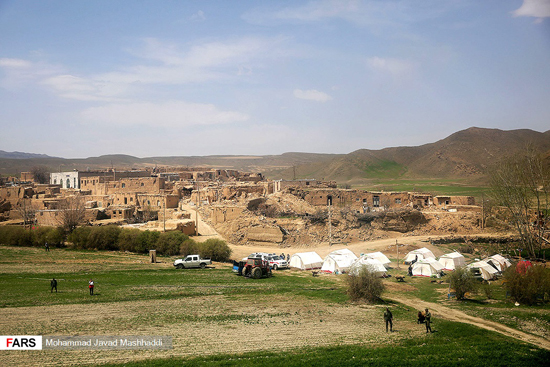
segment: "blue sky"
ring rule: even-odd
[[[543,132],[550,129],[550,0],[501,0],[229,1],[101,1],[0,0],[0,149],[74,158],[113,154],[130,154],[138,157],[208,155],[262,155],[289,152],[348,153],[360,148],[375,149],[397,146],[412,146],[433,142],[470,126],[506,129],[527,128]]]

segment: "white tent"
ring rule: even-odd
[[[446,254],[441,256],[438,260],[441,264],[442,265],[444,270],[454,270],[459,267],[464,266],[466,265],[464,256],[461,254],[457,252],[451,252],[453,253]]]
[[[386,255],[385,255],[381,252],[376,252],[372,253],[369,253],[365,254],[365,256],[370,258],[375,259],[379,261],[385,266],[386,266],[392,263],[391,262]]]
[[[409,252],[406,256],[404,260],[405,263],[408,264],[415,260],[416,258],[419,260],[425,259],[427,258],[431,258],[435,259],[435,255],[428,249],[424,247],[424,248],[417,249]]]
[[[489,258],[482,260],[488,263],[494,267],[500,272],[504,271],[507,268],[511,266],[511,262],[509,260],[498,254],[491,256]]]
[[[412,268],[412,276],[423,276],[427,277],[436,276],[443,270],[443,266],[434,258],[428,258],[420,260],[416,261]]]
[[[382,277],[386,273],[386,269],[383,264],[379,261],[375,259],[370,258],[365,255],[358,259],[352,264],[350,268],[349,273],[355,275],[359,274],[359,273],[363,267],[367,267],[371,271],[375,272],[376,276]]]
[[[324,260],[321,269],[321,271],[332,273],[337,271],[341,273],[348,271],[351,264],[358,258],[351,250],[347,249],[340,249],[342,250],[337,250],[330,253],[327,256]]]
[[[468,268],[479,271],[481,277],[485,280],[490,280],[495,279],[498,273],[498,270],[497,270],[485,261],[478,261],[468,265]]]
[[[303,253],[298,253],[291,255],[289,267],[297,268],[303,270],[320,269],[323,263],[323,259],[315,252],[307,252]]]

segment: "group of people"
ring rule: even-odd
[[[426,333],[432,333],[431,324],[431,313],[427,307],[424,312],[420,311],[418,313],[418,318],[417,323],[419,324],[424,323],[426,326]],[[386,328],[386,332],[393,332],[393,317],[392,313],[388,307],[384,312],[384,319]]]
[[[285,260],[285,254],[283,253],[282,252],[279,256],[281,260]],[[290,259],[290,254],[286,254],[286,261],[288,262]]]
[[[57,294],[58,291],[57,287],[58,283],[57,280],[54,278],[53,278],[50,283],[51,289],[51,293],[53,293],[54,288]],[[93,279],[90,279],[88,283],[88,286],[90,295],[93,295],[94,293],[94,283]]]

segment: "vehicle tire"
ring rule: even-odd
[[[178,269],[182,269],[185,267],[181,264],[177,264],[176,267]]]
[[[276,264],[273,265],[273,270],[278,270],[278,265]]]
[[[260,279],[262,275],[262,269],[258,267],[254,267],[256,268],[252,269],[252,273],[251,271],[252,277],[254,279]]]
[[[243,277],[246,277],[246,267],[243,267],[241,274]]]
[[[205,263],[201,263],[200,266],[201,269],[203,269],[207,266],[206,265]]]

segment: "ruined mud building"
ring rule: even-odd
[[[335,207],[346,207],[357,213],[403,208],[414,208],[437,207],[448,209],[459,206],[475,204],[473,197],[447,196],[433,196],[428,194],[405,192],[375,192],[347,189],[336,189],[336,182],[326,182],[313,179],[284,181],[285,180],[268,181],[261,174],[240,172],[236,170],[190,168],[182,168],[169,171],[155,168],[151,171],[145,170],[118,171],[113,169],[102,171],[76,171],[51,173],[49,185],[27,184],[0,188],[0,221],[21,219],[20,206],[29,204],[36,213],[36,224],[41,225],[58,225],[56,218],[62,202],[69,196],[77,194],[83,197],[87,213],[87,221],[109,219],[121,222],[133,222],[161,218],[181,218],[187,216],[178,212],[183,201],[188,200],[194,205],[216,205],[212,218],[216,222],[223,222],[239,215],[251,199],[268,196],[275,193],[291,194],[314,207],[331,205]]]

